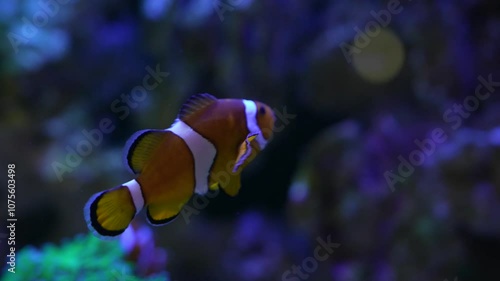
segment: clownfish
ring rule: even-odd
[[[99,238],[112,238],[124,232],[132,220],[142,209],[146,209],[148,222],[154,225],[162,225],[170,222],[177,217],[182,208],[195,193],[202,195],[211,190],[223,189],[229,196],[236,196],[241,188],[240,175],[242,171],[266,145],[272,137],[275,119],[274,111],[267,105],[257,101],[237,99],[218,99],[208,93],[192,95],[182,106],[176,119],[169,129],[149,129],[136,132],[127,141],[124,152],[124,161],[131,172],[137,175],[134,179],[111,189],[94,194],[84,206],[84,217],[90,231]]]

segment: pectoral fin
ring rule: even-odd
[[[258,134],[256,133],[251,133],[246,137],[245,141],[240,144],[238,155],[232,173],[237,173],[244,164],[249,162],[251,159],[252,152],[252,148],[250,143],[256,138]]]

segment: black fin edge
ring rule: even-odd
[[[91,232],[97,236],[102,239],[112,239],[119,235],[123,233],[127,228],[120,230],[108,230],[104,228],[98,223],[97,216],[97,209],[98,203],[103,196],[110,191],[120,188],[125,186],[118,186],[109,190],[101,192],[96,194],[88,200],[93,202],[87,207],[86,205],[84,212],[84,215],[88,223],[91,228]],[[131,220],[134,218],[136,213],[134,212],[132,216]],[[134,208],[135,210],[135,205]]]
[[[163,225],[167,224],[171,222],[177,218],[179,214],[177,214],[174,216],[166,219],[160,220],[156,220],[152,218],[148,210],[146,213],[147,213],[147,218],[149,223],[152,225],[156,226]]]
[[[126,163],[129,168],[136,174],[140,172],[141,171],[135,171],[132,166],[132,162],[131,160],[133,153],[130,152],[133,151],[134,151],[136,147],[140,142],[150,131],[144,131],[144,132],[134,139],[128,150],[126,157]]]
[[[137,171],[133,169],[131,162],[132,155],[131,151],[134,151],[137,146],[141,141],[144,137],[150,133],[161,132],[165,131],[164,130],[154,129],[146,129],[144,130],[140,130],[133,134],[125,144],[122,158],[125,165],[133,174],[138,174],[142,171]]]
[[[100,235],[104,236],[105,237],[112,237],[117,236],[123,233],[126,229],[126,228],[122,230],[108,230],[104,228],[98,223],[97,218],[97,209],[98,201],[99,203],[101,197],[107,193],[108,192],[103,192],[98,196],[97,196],[90,206],[90,221],[91,225],[96,232]]]

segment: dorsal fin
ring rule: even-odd
[[[179,113],[178,118],[183,121],[192,114],[212,104],[217,101],[217,98],[207,93],[204,93],[200,94],[196,94],[190,97],[182,106]]]
[[[150,159],[157,147],[161,144],[164,139],[164,137],[168,132],[161,130],[155,130],[149,129],[147,130],[142,130],[135,133],[130,137],[125,146],[124,153],[124,161],[129,169],[135,174],[140,173],[149,159]]]

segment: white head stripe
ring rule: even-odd
[[[175,123],[165,131],[170,131],[183,139],[189,148],[194,158],[195,174],[195,192],[198,194],[205,194],[208,190],[208,181],[210,170],[216,155],[216,147],[209,141],[195,131],[188,125],[181,120],[177,119]]]
[[[258,134],[256,139],[259,145],[261,150],[265,148],[267,142],[264,138],[260,128],[257,121],[257,107],[255,102],[253,101],[247,100],[243,100],[243,101],[245,108],[246,117],[247,123],[247,127],[250,133],[256,133]]]
[[[140,212],[142,209],[144,205],[144,199],[141,191],[141,187],[137,181],[136,180],[132,180],[128,182],[123,184],[125,186],[128,188],[130,193],[133,200],[134,205],[136,209],[136,214]]]

